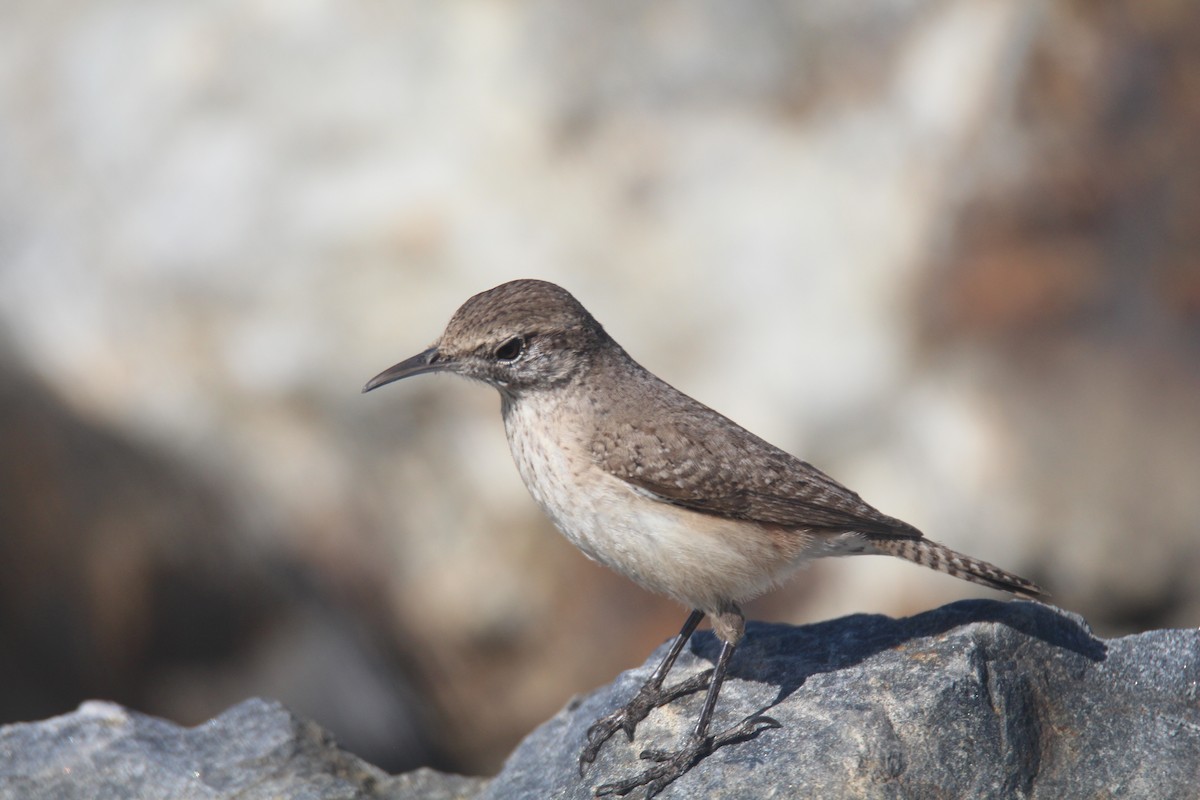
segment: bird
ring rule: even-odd
[[[747,740],[780,723],[760,713],[714,735],[708,730],[729,663],[746,630],[742,604],[780,585],[804,564],[818,557],[888,554],[978,584],[1026,598],[1039,598],[1045,593],[1029,580],[930,540],[912,525],[884,514],[814,466],[773,445],[657,377],[633,359],[571,293],[551,282],[520,278],[471,296],[451,317],[441,336],[430,347],[374,376],[363,388],[363,393],[421,373],[449,373],[491,385],[500,393],[502,417],[513,460],[529,493],[562,534],[586,555],[649,590],[675,599],[691,611],[661,662],[628,703],[590,726],[578,761],[582,776],[617,730],[633,740],[637,725],[653,710],[688,692],[707,688],[695,725],[677,750],[641,753],[652,764],[635,776],[595,787],[597,796],[623,795],[643,786],[650,798],[719,747]],[[722,645],[713,669],[672,688],[663,684],[682,648],[705,616]]]

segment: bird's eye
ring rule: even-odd
[[[508,362],[515,361],[523,352],[526,345],[526,341],[523,337],[517,336],[506,341],[497,348],[494,354],[496,360]]]

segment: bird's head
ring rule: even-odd
[[[431,347],[393,366],[371,379],[364,387],[365,392],[407,377],[428,372],[447,372],[482,381],[511,396],[530,390],[553,387],[571,379],[585,370],[594,351],[611,341],[600,325],[570,293],[555,284],[538,280],[514,280],[471,297],[454,313],[442,335]]]

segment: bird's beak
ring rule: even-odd
[[[364,393],[401,379],[419,374],[447,370],[453,367],[454,362],[449,360],[439,360],[437,347],[432,347],[387,369],[368,381],[361,391]]]

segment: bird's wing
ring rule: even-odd
[[[717,497],[700,496],[674,491],[669,487],[634,478],[627,482],[663,501],[698,512],[790,528],[844,532],[856,532],[883,537],[921,538],[921,534],[906,523],[882,514],[863,502],[852,491],[849,496],[830,496],[818,487],[807,496],[765,494],[742,489]],[[811,484],[800,482],[800,489],[811,489]]]
[[[706,514],[790,528],[860,533],[889,538],[923,538],[918,530],[871,507],[856,494],[811,465],[767,443],[700,404],[690,414],[656,418],[654,426],[629,425],[593,439],[592,454],[598,466],[642,492],[661,501]],[[716,419],[696,418],[702,414]]]

